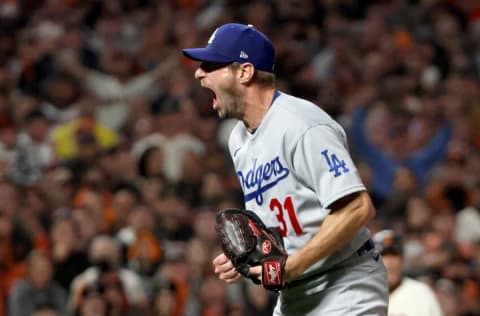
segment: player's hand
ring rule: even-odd
[[[243,277],[235,268],[230,260],[226,256],[222,253],[216,257],[213,261],[214,268],[214,272],[218,275],[219,279],[223,280],[228,283],[233,283],[238,281]]]
[[[262,270],[262,266],[254,266],[249,268],[249,274],[253,276],[255,276],[261,281]]]

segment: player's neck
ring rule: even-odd
[[[245,101],[245,109],[243,121],[248,131],[253,133],[260,125],[262,121],[269,109],[272,103],[275,93],[275,87],[269,87],[253,86],[246,90]]]

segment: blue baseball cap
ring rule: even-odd
[[[228,23],[217,28],[212,34],[205,48],[189,48],[183,49],[183,54],[187,57],[194,60],[221,63],[237,62],[242,63],[249,62],[253,64],[256,69],[269,72],[273,72],[275,55],[274,48],[270,40],[266,36],[251,25],[247,25],[235,23]]]

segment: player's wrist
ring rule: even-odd
[[[296,256],[292,255],[288,256],[285,264],[284,277],[284,282],[288,282],[294,279],[299,276],[302,272],[298,264],[298,261],[296,260]]]

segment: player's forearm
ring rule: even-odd
[[[366,192],[360,192],[346,203],[336,206],[332,213],[326,217],[318,233],[302,248],[294,254],[288,257],[285,268],[286,282],[300,275],[312,265],[318,261],[332,254],[344,246],[347,242],[353,238],[360,228],[367,224],[375,216],[375,210],[371,202],[370,198]]]

